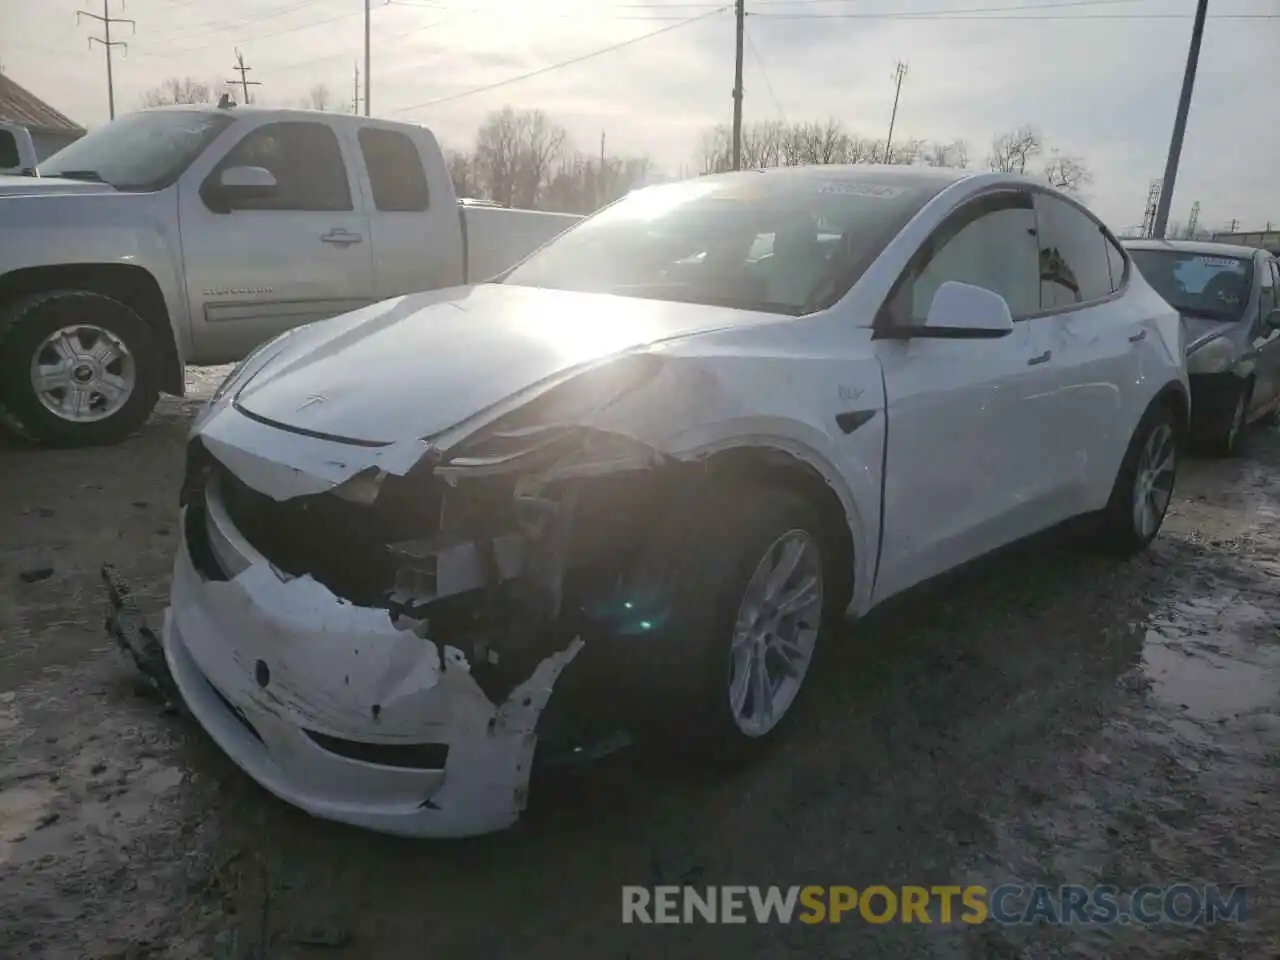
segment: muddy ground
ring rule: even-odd
[[[680,773],[654,759],[623,754],[543,786],[524,822],[505,835],[454,843],[396,841],[313,820],[266,796],[196,731],[143,695],[104,633],[99,564],[113,561],[153,614],[164,607],[184,434],[196,404],[167,400],[142,435],[113,450],[39,452],[0,435],[0,958],[562,958],[1041,957],[1264,958],[1280,956],[1277,761],[1280,755],[1280,432],[1255,430],[1241,459],[1187,464],[1166,529],[1147,556],[1120,565],[1066,547],[1034,544],[882,610],[833,643],[786,736],[762,762],[726,780]],[[620,884],[894,884],[1107,883],[1127,887],[1180,882],[1250,886],[1247,922],[1210,928],[870,926],[855,918],[836,926],[622,926]],[[197,394],[207,391],[217,372],[197,371]]]

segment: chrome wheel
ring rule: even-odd
[[[1168,423],[1160,423],[1153,429],[1144,446],[1137,466],[1133,499],[1133,517],[1135,530],[1143,540],[1155,536],[1171,498],[1176,472],[1177,449],[1173,431]]]
[[[128,401],[136,385],[138,375],[135,360],[122,339],[105,329],[92,325],[74,325],[56,330],[41,342],[34,352],[30,367],[30,377],[33,391],[45,409],[61,419],[72,423],[89,423],[103,420],[117,413]]]
[[[823,610],[823,575],[821,551],[815,539],[804,530],[794,529],[777,538],[754,569],[740,602],[734,628],[729,683],[729,703],[736,725],[748,737],[760,737],[772,730],[790,707],[798,693],[812,659]]]

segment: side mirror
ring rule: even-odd
[[[244,201],[267,198],[275,194],[278,187],[277,180],[271,172],[263,167],[251,166],[232,166],[222,171],[216,183],[210,185],[211,189],[206,189],[204,198],[211,208],[218,212],[228,212]]]
[[[931,303],[924,325],[909,328],[911,337],[954,339],[974,339],[999,338],[1011,334],[1014,329],[1010,308],[1002,296],[987,289],[956,281],[946,281],[938,288]]]

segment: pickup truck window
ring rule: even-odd
[[[403,133],[372,127],[362,127],[358,133],[358,140],[371,185],[376,209],[385,212],[424,212],[429,206],[429,192],[421,158],[413,141]]]
[[[120,191],[145,192],[163,189],[171,185],[223,130],[233,122],[233,117],[212,111],[153,109],[127,115],[91,131],[53,155],[37,167],[41,176],[103,181]]]
[[[349,211],[353,209],[351,190],[339,143],[332,129],[324,123],[283,121],[263,125],[247,134],[218,165],[212,174],[215,178],[226,168],[236,166],[255,166],[265,168],[276,178],[278,188],[271,196],[237,202],[237,210]]]
[[[712,180],[695,180],[640,189],[562,234],[518,266],[501,281],[515,285],[717,305],[798,316],[831,306],[845,293],[897,232],[947,181],[895,175],[881,171],[862,174],[816,170],[812,175],[773,176],[767,173]]]

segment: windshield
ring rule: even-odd
[[[888,241],[947,181],[893,173],[805,172],[787,171],[700,179],[638,190],[566,232],[514,269],[502,282],[516,285],[721,305],[798,316],[830,305],[846,292]]]
[[[233,118],[224,113],[183,110],[151,110],[127,115],[94,130],[51,156],[37,168],[41,176],[97,180],[123,191],[148,191],[162,189],[172,183],[221,131],[231,124]]]
[[[1240,321],[1248,305],[1253,277],[1253,268],[1251,259],[1215,256],[1176,250],[1129,249],[1129,253],[1144,277],[1170,305],[1180,312],[1230,322]]]

